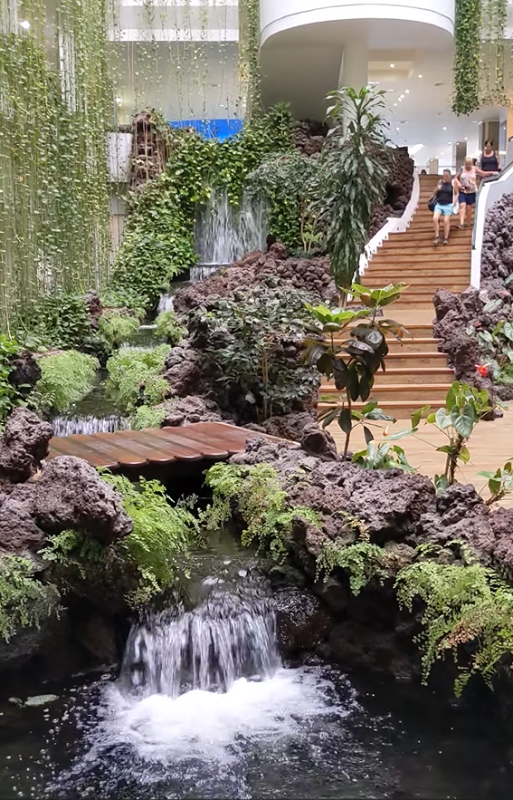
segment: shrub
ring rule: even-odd
[[[107,312],[101,316],[99,324],[100,331],[111,346],[118,346],[125,341],[139,329],[139,319],[131,315],[123,315],[112,312]]]
[[[119,351],[107,361],[108,378],[106,383],[107,391],[121,411],[132,414],[139,405],[155,405],[164,399],[168,391],[168,384],[160,375],[164,368],[165,361],[170,349],[169,345],[162,345],[151,350],[124,349]]]
[[[146,308],[150,305],[150,301],[148,297],[140,294],[129,286],[125,286],[117,289],[111,287],[103,289],[101,293],[101,302],[103,307],[107,309],[125,309],[129,311],[140,320],[144,318]]]
[[[13,409],[23,403],[23,396],[18,387],[15,387],[10,381],[10,376],[12,372],[12,360],[20,353],[20,348],[17,342],[0,333],[0,424],[7,418]]]
[[[156,318],[156,332],[158,336],[164,338],[172,345],[178,344],[181,340],[184,334],[184,330],[178,323],[176,315],[173,311],[164,311]]]
[[[23,325],[16,323],[12,326],[18,340],[25,343],[27,339],[32,339],[48,347],[79,349],[92,333],[90,317],[82,295],[71,293],[59,292],[48,296],[43,296],[36,305],[29,312],[25,313]]]
[[[303,365],[299,357],[309,315],[305,307],[306,295],[294,289],[285,288],[275,289],[260,286],[239,293],[233,298],[225,298],[209,302],[208,313],[201,310],[192,315],[190,322],[191,333],[196,328],[205,329],[208,341],[215,330],[221,330],[224,335],[220,345],[206,347],[205,356],[220,373],[219,383],[227,389],[231,397],[240,397],[239,410],[249,419],[263,420],[275,414],[285,414],[312,404],[320,380],[316,371]]]
[[[3,556],[0,560],[0,636],[7,642],[18,632],[20,628],[32,626],[39,627],[42,620],[51,615],[56,609],[59,595],[55,587],[43,584],[33,577],[34,573],[34,565],[29,559],[15,556]]]
[[[60,354],[45,356],[40,359],[40,363],[42,375],[35,388],[34,403],[43,411],[48,412],[52,411],[60,413],[64,412],[74,403],[78,402],[91,391],[99,364],[95,358],[86,354],[71,350]]]

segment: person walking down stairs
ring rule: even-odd
[[[454,210],[455,196],[454,198],[455,189],[454,182],[450,170],[446,169],[443,173],[442,180],[438,183],[437,188],[433,197],[434,205],[434,210],[433,219],[435,235],[434,244],[437,245],[440,243],[440,221],[443,220],[444,245],[449,244],[450,229],[450,225]]]

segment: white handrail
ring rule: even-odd
[[[364,274],[372,258],[382,245],[384,241],[388,239],[390,234],[394,233],[405,232],[411,224],[414,215],[418,207],[420,198],[420,181],[418,173],[415,170],[411,197],[401,217],[389,217],[385,224],[366,245],[364,253],[360,256],[360,265],[359,272],[361,277]]]

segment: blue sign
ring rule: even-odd
[[[226,140],[240,133],[243,127],[243,121],[238,119],[214,119],[210,120],[188,120],[172,121],[168,123],[173,127],[178,128],[185,128],[187,127],[195,129],[201,136],[207,139],[216,139],[220,141]]]

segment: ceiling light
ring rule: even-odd
[[[468,137],[465,137],[465,141],[468,141]]]
[[[393,63],[391,63],[390,66],[390,68],[395,68],[395,64]]]
[[[424,75],[420,74],[419,73],[418,78],[422,78],[423,76]]]
[[[396,127],[396,131],[399,131],[400,130],[399,127]]]
[[[20,26],[24,29],[26,30],[30,29],[31,26],[29,21],[28,20],[24,20],[20,22]]]
[[[451,145],[453,144],[452,141],[449,141],[448,144]]]
[[[392,105],[397,106],[397,102],[396,102]]]
[[[407,94],[411,93],[410,92],[410,90],[406,89],[405,92]]]
[[[446,125],[445,127],[444,125],[443,130],[446,131],[447,129]]]

